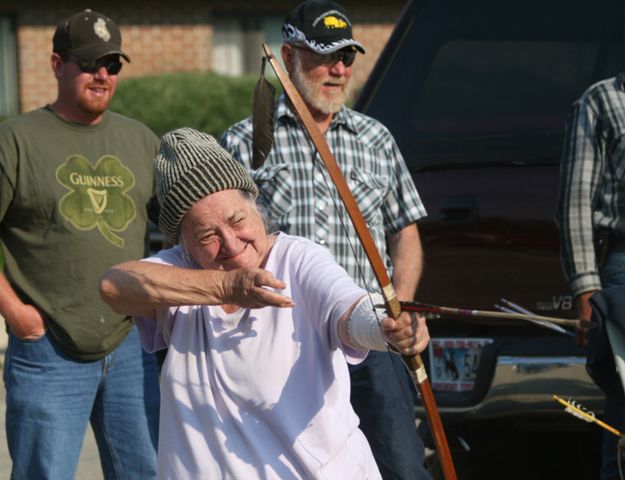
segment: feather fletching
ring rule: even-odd
[[[275,87],[261,74],[254,91],[253,105],[252,124],[253,128],[252,139],[252,144],[253,154],[252,165],[253,169],[257,169],[263,165],[273,145],[274,139],[274,127]]]

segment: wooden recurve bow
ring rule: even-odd
[[[315,123],[309,110],[298,91],[267,45],[263,43],[263,48],[267,58],[303,125],[314,144],[325,166],[349,215],[379,283],[382,291],[389,316],[396,318],[401,314],[401,308],[399,300],[361,212],[347,183],[340,169],[323,136]],[[446,480],[455,480],[457,476],[445,433],[429,380],[422,360],[419,355],[411,356],[402,355],[403,361],[421,395],[427,418],[433,437],[436,450],[440,463],[443,475]]]

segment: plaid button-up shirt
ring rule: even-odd
[[[278,103],[274,118],[274,146],[262,168],[252,171],[252,120],[248,117],[225,132],[221,140],[222,146],[249,169],[260,190],[259,200],[281,231],[309,238],[329,248],[338,262],[361,287],[371,290],[379,290],[378,284],[346,211],[313,144],[286,103],[283,94]],[[390,275],[392,275],[392,264],[386,248],[386,236],[396,233],[425,215],[425,210],[399,150],[389,131],[376,120],[344,107],[335,115],[325,138],[358,204]]]
[[[568,119],[562,159],[558,214],[561,236],[561,255],[564,273],[575,295],[601,288],[597,258],[594,241],[598,230],[602,227],[625,237],[625,90],[624,86],[625,76],[621,75],[593,84],[573,105],[572,111]]]

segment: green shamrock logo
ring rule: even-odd
[[[96,227],[105,238],[114,245],[123,248],[125,240],[114,233],[125,230],[129,223],[136,217],[136,207],[134,201],[126,194],[135,184],[134,174],[116,157],[111,155],[102,156],[94,166],[82,155],[71,155],[56,169],[56,177],[59,182],[70,191],[63,196],[59,203],[59,210],[62,216],[76,228],[80,230],[90,230]]]

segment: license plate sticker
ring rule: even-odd
[[[430,342],[429,352],[430,358],[430,373],[432,390],[451,392],[466,392],[474,388],[478,365],[483,347],[488,344],[492,343],[493,339],[483,338],[433,338]]]

